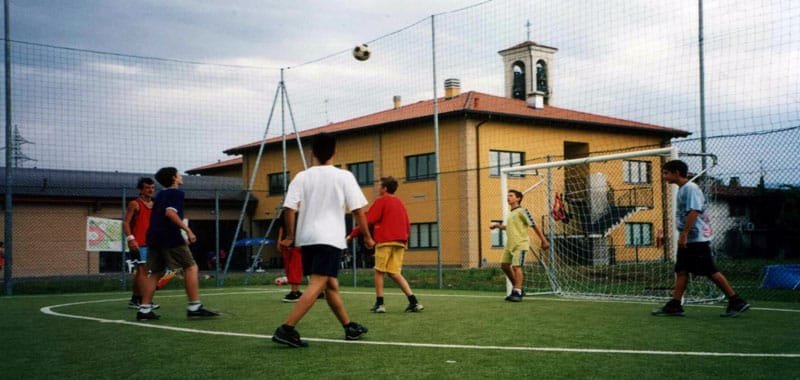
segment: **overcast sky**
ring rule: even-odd
[[[684,129],[699,136],[698,88],[697,1],[612,0],[599,2],[552,0],[323,1],[77,0],[15,0],[11,1],[12,39],[40,44],[121,54],[117,56],[25,45],[14,45],[15,120],[24,136],[36,144],[26,147],[26,153],[39,161],[25,166],[98,170],[151,171],[167,160],[184,169],[227,158],[222,150],[261,138],[269,115],[281,67],[290,67],[285,74],[298,129],[310,128],[389,108],[392,95],[402,95],[405,103],[432,98],[430,15],[436,14],[437,78],[459,77],[464,89],[503,95],[502,64],[496,52],[526,39],[525,21],[532,21],[532,41],[559,48],[552,73],[555,106]],[[706,0],[705,5],[705,49],[708,136],[770,131],[800,125],[800,85],[795,64],[800,60],[800,1],[735,2]],[[798,154],[777,144],[800,144],[795,134],[757,137],[757,145],[727,140],[715,149],[725,160],[727,173],[758,172],[760,165],[782,172],[798,171]],[[367,63],[357,63],[346,52],[359,42],[370,42],[374,55]],[[734,159],[739,151],[756,146],[771,154],[752,153],[743,169]],[[205,65],[136,58],[130,56],[210,63]],[[133,166],[128,158],[137,155],[145,157]],[[272,125],[269,136],[279,134]]]

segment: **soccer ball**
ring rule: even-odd
[[[355,59],[356,59],[360,61],[364,61],[370,58],[371,53],[369,48],[367,44],[360,44],[353,48],[352,53]]]
[[[280,286],[284,285],[288,283],[288,279],[286,276],[282,276],[275,279],[275,285]]]

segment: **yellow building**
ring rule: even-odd
[[[654,125],[554,107],[551,80],[555,49],[528,41],[500,52],[506,68],[506,97],[471,91],[462,93],[457,78],[445,81],[445,96],[438,99],[441,220],[436,222],[436,180],[434,148],[434,100],[429,100],[403,106],[397,96],[391,109],[300,132],[305,155],[311,165],[310,138],[317,133],[326,132],[337,135],[337,151],[333,164],[353,171],[370,202],[377,194],[376,184],[382,176],[393,176],[401,182],[397,194],[407,205],[412,225],[410,248],[406,256],[407,265],[437,265],[437,241],[440,236],[443,266],[472,267],[498,263],[502,249],[501,237],[487,229],[491,222],[501,218],[499,167],[504,166],[537,163],[584,157],[598,153],[669,146],[671,138],[687,136],[688,132]],[[614,190],[612,204],[620,203],[615,215],[596,215],[594,220],[578,220],[571,232],[565,232],[561,238],[573,235],[606,242],[588,247],[587,262],[603,263],[660,258],[665,252],[665,247],[659,247],[654,236],[665,227],[663,195],[658,158],[586,165],[553,173],[553,190],[568,194],[568,205],[578,215],[592,215],[592,209],[584,205],[594,172],[608,173],[604,187]],[[281,138],[267,139],[254,187],[258,205],[251,217],[265,231],[282,199],[283,185]],[[242,156],[242,178],[247,184],[254,170],[261,140],[229,149],[224,153]],[[303,169],[295,137],[287,136],[287,170],[289,179]],[[548,223],[549,203],[543,199],[526,199],[524,203],[540,222]],[[646,235],[648,244],[627,247],[632,229],[626,225],[636,226],[639,238]],[[509,180],[510,188],[530,186],[533,179],[528,176]],[[618,198],[637,194],[644,199],[627,202]],[[614,223],[599,222],[603,219],[617,219]],[[615,250],[610,256],[599,251]],[[596,231],[601,223],[604,231]]]

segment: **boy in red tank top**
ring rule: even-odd
[[[155,191],[155,183],[151,178],[141,177],[136,184],[139,191],[139,196],[128,203],[125,218],[123,222],[123,229],[127,237],[127,242],[135,268],[132,275],[133,293],[129,305],[130,308],[138,309],[142,299],[141,287],[147,276],[147,257],[146,234],[149,227],[151,211],[153,204],[152,198]]]

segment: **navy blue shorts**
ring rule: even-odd
[[[718,272],[712,257],[709,242],[698,242],[696,243],[687,243],[687,248],[678,248],[675,269],[675,273],[684,272],[688,272],[699,275],[709,276]]]
[[[302,253],[303,271],[305,276],[314,275],[320,275],[333,277],[337,277],[339,272],[342,249],[327,245],[308,245],[301,247]]]

